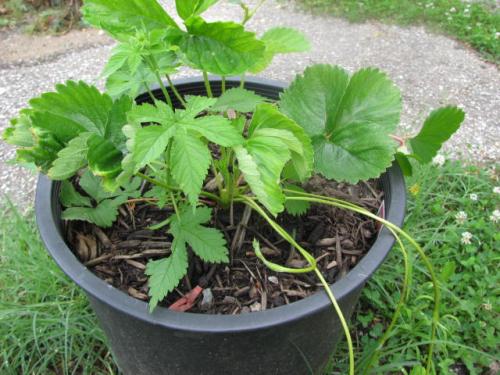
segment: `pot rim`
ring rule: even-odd
[[[87,293],[118,310],[137,319],[156,325],[182,331],[213,333],[225,333],[258,330],[293,321],[331,307],[331,303],[324,291],[319,291],[313,295],[290,304],[262,311],[236,315],[221,315],[177,312],[158,306],[153,313],[149,313],[147,302],[138,300],[110,285],[87,269],[76,257],[67,245],[60,231],[60,219],[54,203],[57,198],[60,183],[49,180],[45,175],[40,174],[36,190],[35,207],[36,218],[42,240],[47,250],[65,274]],[[361,260],[344,278],[330,286],[333,293],[338,301],[364,285],[385,259],[396,240],[384,226],[368,252]],[[404,220],[406,203],[406,189],[403,175],[398,165],[394,163],[381,178],[384,186],[386,211],[386,219],[396,225],[401,226]],[[282,90],[288,84],[277,81],[251,77],[247,77],[245,81],[248,86],[267,86],[264,88]],[[195,77],[173,81],[176,86],[198,84],[203,82],[202,78]],[[227,79],[226,83],[239,82],[239,78]],[[221,82],[219,77],[210,77],[211,82]]]

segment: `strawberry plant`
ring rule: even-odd
[[[433,268],[416,242],[398,227],[362,208],[342,200],[310,194],[300,187],[316,172],[330,179],[352,183],[378,177],[397,159],[406,174],[411,174],[411,160],[428,163],[465,118],[459,108],[447,107],[432,112],[418,135],[408,140],[394,136],[400,118],[401,98],[399,90],[383,72],[372,68],[362,69],[351,75],[342,68],[329,65],[313,65],[296,78],[276,104],[245,88],[245,73],[259,73],[270,64],[276,54],[306,51],[310,46],[304,35],[293,29],[279,27],[270,30],[260,37],[245,29],[245,24],[255,11],[243,4],[244,22],[207,22],[201,15],[218,0],[178,0],[175,5],[184,25],[178,25],[155,0],[86,0],[83,8],[84,20],[112,35],[118,42],[103,72],[106,82],[106,93],[83,82],[70,81],[32,100],[4,134],[4,139],[18,147],[18,161],[33,163],[52,179],[62,181],[61,202],[64,206],[63,219],[88,221],[103,227],[111,226],[121,205],[132,199],[153,202],[173,213],[153,228],[166,230],[173,238],[169,256],[148,263],[145,273],[149,278],[150,310],[154,309],[178,284],[185,275],[192,257],[196,256],[208,263],[225,263],[231,260],[223,232],[209,225],[214,204],[231,213],[235,204],[244,204],[256,212],[303,256],[308,264],[302,268],[292,268],[270,262],[265,258],[256,239],[253,244],[256,255],[273,271],[295,273],[314,272],[324,286],[342,323],[350,344],[351,374],[354,370],[351,344],[346,322],[326,281],[317,267],[315,258],[278,224],[275,217],[286,211],[297,216],[308,210],[310,204],[323,204],[353,211],[382,223],[393,233],[405,253],[400,237],[406,238],[420,252],[435,284]],[[170,78],[183,65],[199,70],[204,77],[206,96],[182,96]],[[208,73],[222,76],[222,94],[214,97]],[[241,76],[241,87],[226,89],[226,76]],[[432,358],[432,344],[438,319],[437,312],[434,317],[428,356],[428,371]],[[149,102],[138,104],[133,100],[143,91],[149,94]],[[376,358],[376,353],[364,361],[367,370]],[[404,292],[394,316],[396,320],[405,297]],[[204,187],[211,179],[217,189],[209,190]],[[163,96],[154,96],[153,85],[159,87]],[[439,295],[436,287],[435,302],[437,307]],[[146,192],[142,181],[152,187]],[[180,105],[174,108],[174,97]]]

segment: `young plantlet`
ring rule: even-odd
[[[382,224],[395,236],[405,259],[405,276],[402,296],[390,325],[380,341],[380,347],[386,341],[405,300],[410,266],[401,237],[411,243],[422,258],[434,284],[434,311],[425,371],[431,372],[433,347],[438,321],[439,291],[433,269],[420,246],[403,230],[363,208],[342,200],[310,194],[301,187],[314,173],[341,182],[355,183],[378,177],[397,159],[406,174],[412,173],[410,158],[422,163],[428,163],[443,144],[459,127],[465,114],[456,107],[446,107],[432,112],[418,135],[408,141],[412,151],[402,152],[394,138],[401,112],[401,93],[385,74],[374,68],[361,69],[350,76],[343,68],[327,65],[315,65],[308,68],[282,93],[279,103],[273,103],[245,88],[244,74],[263,71],[277,54],[307,51],[310,46],[305,36],[296,30],[279,27],[269,30],[260,37],[244,27],[261,4],[253,11],[240,2],[245,14],[242,22],[207,22],[201,15],[218,0],[177,0],[176,7],[182,27],[154,0],[86,0],[82,11],[86,22],[105,31],[118,41],[104,70],[107,92],[103,93],[83,82],[69,82],[33,100],[4,133],[6,141],[17,146],[17,160],[32,163],[52,179],[62,181],[61,203],[66,207],[62,217],[67,220],[84,220],[102,227],[111,226],[122,203],[139,201],[169,208],[171,214],[152,228],[165,231],[173,239],[169,256],[148,263],[145,272],[149,279],[150,311],[154,309],[183,279],[194,256],[207,263],[228,263],[230,256],[223,233],[214,227],[213,208],[229,211],[232,219],[234,204],[244,204],[259,215],[304,257],[307,267],[291,268],[270,262],[264,256],[257,241],[253,242],[255,254],[268,267],[277,272],[297,273],[314,272],[323,286],[342,324],[349,346],[350,374],[354,374],[354,354],[346,320],[327,282],[318,268],[314,257],[277,223],[276,217],[285,211],[300,216],[313,204],[327,205],[355,212]],[[171,76],[184,65],[199,70],[204,78],[206,95],[183,96],[172,83]],[[221,96],[216,98],[208,74],[222,76]],[[360,362],[365,373],[376,361],[379,348]],[[240,88],[226,88],[227,76],[242,76]],[[149,94],[149,102],[136,103],[134,99],[142,92]],[[212,182],[216,189],[204,189]]]

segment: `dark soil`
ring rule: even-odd
[[[235,205],[232,225],[228,210],[215,208],[211,224],[224,232],[232,258],[231,264],[213,265],[204,263],[192,253],[188,274],[174,291],[168,295],[160,305],[168,307],[198,285],[204,289],[189,312],[217,314],[235,314],[269,309],[302,299],[316,292],[321,286],[313,274],[294,275],[270,271],[255,255],[252,246],[253,238],[259,239],[264,254],[270,261],[292,267],[304,267],[307,262],[255,212],[251,212],[242,205]],[[120,210],[120,217],[112,228],[104,230],[86,222],[67,222],[66,235],[68,243],[78,257],[93,273],[115,287],[140,300],[148,301],[148,283],[144,271],[148,261],[169,256],[172,237],[167,233],[167,228],[153,231],[146,228],[162,221],[172,213],[169,209],[161,209],[151,204],[142,202],[125,204]],[[374,222],[354,213],[332,207],[312,206],[307,213],[299,217],[283,214],[278,217],[278,222],[304,247],[312,252],[329,283],[333,283],[346,275],[368,251],[376,238],[377,228]],[[307,191],[343,199],[361,205],[375,213],[379,210],[383,194],[375,181],[351,185],[329,181],[315,176],[304,186]]]

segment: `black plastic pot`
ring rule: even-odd
[[[112,350],[120,367],[125,374],[135,375],[182,374],[267,374],[300,374],[319,373],[330,357],[338,341],[344,337],[339,321],[325,293],[321,292],[298,302],[270,310],[233,316],[195,314],[174,312],[160,307],[150,314],[146,303],[135,299],[109,285],[86,269],[67,246],[61,232],[60,206],[58,198],[60,185],[41,175],[38,182],[36,197],[36,216],[41,236],[49,252],[65,273],[86,292],[101,325],[107,335]],[[364,285],[385,259],[395,241],[387,229],[383,229],[369,252],[347,276],[331,287],[346,317],[350,316]],[[404,218],[406,195],[404,180],[399,167],[393,166],[379,179],[385,193],[386,219],[401,226]],[[277,99],[285,84],[267,80],[247,79],[245,87],[271,99]],[[202,79],[187,79],[175,82],[180,94],[205,95],[205,88]],[[221,84],[217,78],[211,78],[214,95],[220,94]],[[227,81],[227,87],[234,87],[240,83],[236,79]],[[142,95],[137,101],[143,102],[148,100],[148,95]],[[157,89],[155,95],[161,96]]]

